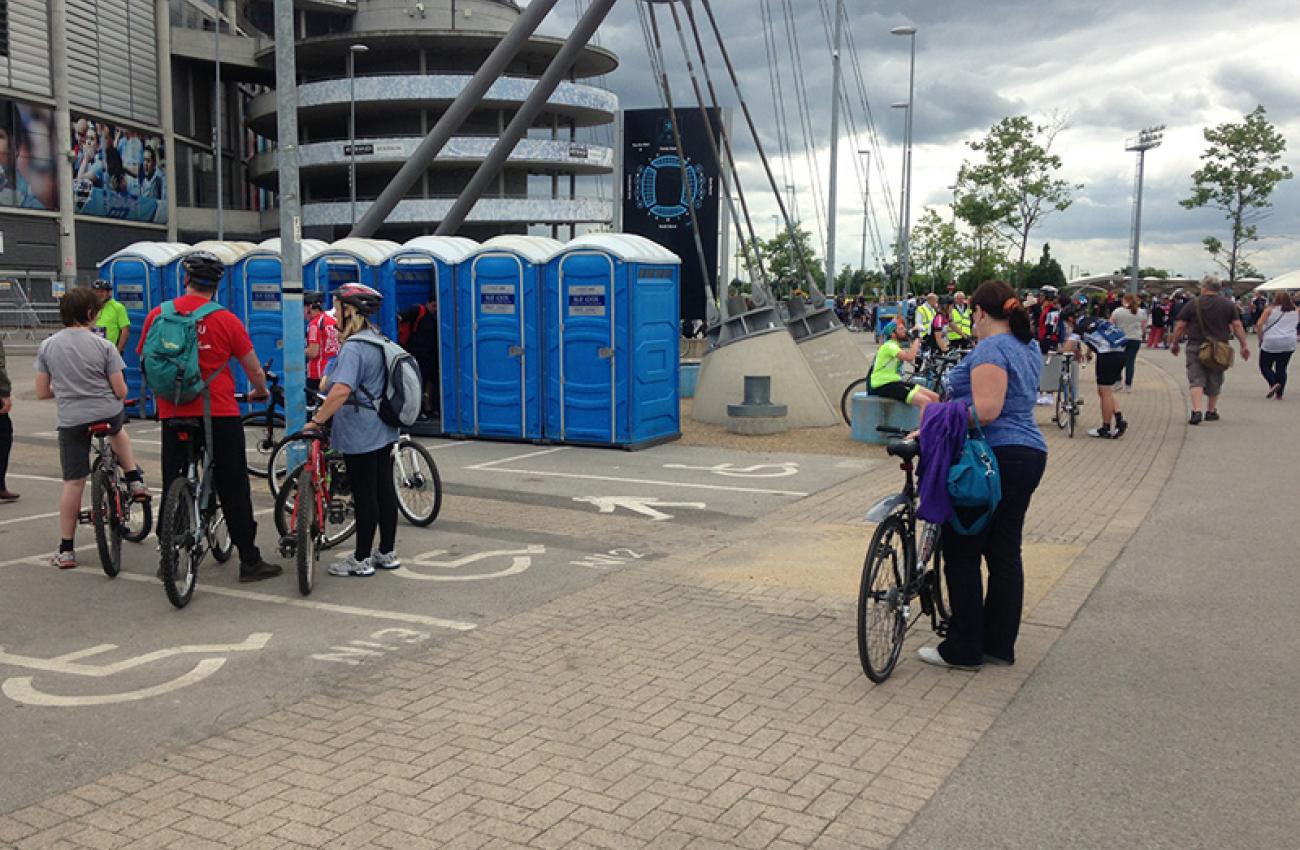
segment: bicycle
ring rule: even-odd
[[[318,556],[319,551],[331,548],[345,541],[355,533],[356,526],[355,513],[350,483],[342,456],[327,447],[327,435],[301,432],[285,440],[305,443],[306,460],[294,468],[277,492],[273,516],[280,539],[280,550],[285,557]],[[314,584],[314,561],[307,562],[299,561],[299,589],[305,596]],[[307,509],[306,522],[299,521]],[[299,533],[308,534],[307,538],[300,540]],[[310,497],[304,500],[302,493],[309,493]]]
[[[161,575],[167,598],[176,608],[184,608],[193,596],[199,567],[209,550],[220,564],[229,561],[234,547],[213,487],[209,429],[201,417],[164,420],[163,426],[172,430],[177,440],[187,447],[186,473],[172,481],[165,493],[159,521],[158,533],[161,552]]]
[[[1059,428],[1066,431],[1069,438],[1074,437],[1079,410],[1084,404],[1078,397],[1073,370],[1074,352],[1061,352],[1061,370],[1056,394],[1053,420]]]
[[[393,449],[393,474],[398,500],[399,510],[411,524],[422,527],[430,525],[439,515],[443,496],[443,487],[439,471],[431,454],[423,445],[406,434],[401,434]],[[287,447],[302,437],[292,436],[280,441],[267,463],[266,475],[272,494],[278,498],[284,481],[291,479],[287,461]],[[331,451],[331,457],[337,457],[339,466],[343,464],[342,457]],[[309,446],[303,446],[304,451],[310,450]]]
[[[246,463],[249,474],[256,477],[266,477],[269,457],[282,437],[285,426],[284,414],[276,409],[284,407],[284,393],[277,375],[270,371],[271,361],[267,361],[263,367],[266,375],[269,394],[264,409],[251,411],[241,417],[241,424],[245,432],[245,445]]]
[[[89,431],[94,441],[91,480],[91,507],[79,513],[79,523],[92,525],[102,568],[110,578],[118,576],[121,566],[121,543],[123,539],[138,543],[145,539],[152,528],[152,508],[150,500],[136,501],[132,496],[108,439],[111,426],[107,421],[91,424]]]
[[[911,602],[919,598],[921,616],[929,616],[933,632],[941,637],[947,634],[950,613],[944,598],[940,526],[919,519],[916,512],[918,499],[914,469],[921,449],[917,440],[897,439],[887,446],[888,455],[899,459],[906,478],[903,490],[878,502],[866,514],[867,521],[878,523],[865,558],[858,602],[857,631],[859,656],[864,672],[872,682],[883,683],[892,672],[898,660],[906,633],[919,618],[912,608]],[[898,437],[906,436],[901,430],[880,427],[879,431]]]
[[[946,353],[932,353],[924,352],[919,356],[917,367],[912,374],[912,379],[938,393],[941,400],[946,401],[948,397],[944,379],[948,370],[960,362],[968,351],[960,350],[953,350]],[[868,375],[849,384],[841,395],[840,408],[843,420],[848,425],[852,426],[852,402],[855,395],[861,392],[869,392],[870,373]]]

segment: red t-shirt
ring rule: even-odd
[[[317,357],[307,363],[307,378],[319,380],[323,378],[328,364],[338,355],[340,348],[336,320],[328,314],[323,314],[307,323],[307,345],[320,344],[320,349]]]
[[[222,309],[198,321],[199,355],[200,370],[205,378],[221,367],[225,367],[209,384],[212,416],[240,416],[240,411],[235,399],[235,380],[229,360],[241,358],[254,348],[245,328],[230,310]],[[160,419],[203,416],[203,400],[201,395],[187,404],[176,405],[164,399],[157,399]],[[208,303],[209,299],[200,296],[188,294],[174,299],[175,308],[182,314],[188,314]],[[153,309],[146,318],[136,352],[141,353],[151,325],[161,311],[159,307]]]

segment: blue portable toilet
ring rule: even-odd
[[[442,432],[448,432],[448,420],[459,422],[456,387],[459,374],[457,304],[457,275],[459,265],[480,246],[476,241],[462,237],[422,236],[406,242],[401,251],[390,257],[389,266],[397,299],[397,314],[411,306],[426,303],[431,292],[435,293],[438,306],[439,354],[439,409],[442,414]]]
[[[572,240],[548,262],[543,300],[545,360],[545,436],[554,441],[636,448],[680,437],[679,351],[680,347],[680,258],[643,236],[597,232]]]
[[[509,235],[494,237],[470,254],[459,266],[457,303],[459,359],[459,421],[446,423],[447,433],[508,439],[537,440],[543,437],[542,412],[541,287],[546,262],[563,246],[558,241],[543,237]]]
[[[241,258],[235,268],[235,289],[242,297],[240,311],[261,364],[270,363],[270,371],[283,373],[283,320],[282,307],[283,277],[280,250],[280,239],[265,240]],[[301,250],[304,272],[317,255],[327,248],[327,244],[320,240],[302,240]]]
[[[331,293],[344,283],[357,282],[370,286],[385,295],[384,304],[377,322],[386,335],[396,335],[396,308],[390,293],[385,291],[385,267],[392,255],[400,251],[402,246],[392,241],[375,239],[345,238],[330,244],[314,259],[312,281],[306,286],[325,292],[327,309],[332,307]]]
[[[165,284],[171,262],[189,250],[189,246],[179,243],[153,242],[137,242],[111,255],[99,263],[99,275],[113,284],[114,297],[125,307],[130,320],[133,337],[124,353],[129,398],[142,399],[142,405],[133,410],[128,407],[128,413],[135,415],[152,415],[152,400],[143,397],[143,384],[136,348],[145,319],[152,309],[174,295],[174,287]]]

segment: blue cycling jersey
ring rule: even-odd
[[[1109,321],[1093,317],[1085,316],[1078,319],[1075,325],[1075,331],[1090,349],[1099,354],[1122,352],[1126,349],[1127,336],[1123,330]]]

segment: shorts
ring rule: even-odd
[[[1208,369],[1202,365],[1199,359],[1199,351],[1201,343],[1197,341],[1188,341],[1185,353],[1185,359],[1188,382],[1190,387],[1203,389],[1207,395],[1215,397],[1220,396],[1224,380],[1225,371]]]
[[[109,435],[113,436],[120,432],[125,422],[125,410],[110,418],[57,429],[62,475],[63,481],[74,481],[86,478],[91,472],[90,452],[91,444],[90,426],[100,421],[110,424]]]
[[[1123,351],[1098,354],[1096,362],[1096,380],[1098,387],[1102,389],[1113,388],[1123,382],[1123,373],[1127,363],[1127,354]]]
[[[914,383],[903,381],[894,381],[875,388],[868,388],[868,395],[887,398],[905,403],[911,403],[919,388]]]

